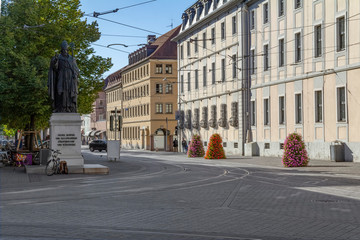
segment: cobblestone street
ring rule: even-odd
[[[184,154],[125,151],[121,153],[121,160],[117,162],[106,161],[106,153],[90,152],[82,150],[86,163],[97,163],[108,166],[110,170],[110,175],[83,175],[77,174],[48,176],[42,175],[27,175],[19,168],[1,168],[1,239],[127,239],[242,239],[357,239],[360,234],[360,195],[359,191],[360,179],[358,172],[359,164],[318,161],[310,161],[310,166],[306,168],[288,169],[283,168],[279,159],[273,158],[233,158],[222,160],[188,159]]]

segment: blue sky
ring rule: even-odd
[[[86,17],[89,22],[97,21],[99,25],[99,29],[102,34],[101,38],[93,45],[97,55],[104,57],[108,57],[112,58],[113,66],[110,70],[103,75],[105,77],[128,64],[128,53],[118,51],[113,49],[129,52],[133,52],[140,47],[136,44],[142,44],[146,43],[147,36],[156,33],[163,34],[172,29],[170,26],[173,22],[173,28],[181,24],[181,15],[186,9],[196,2],[196,0],[157,0],[148,3],[120,10],[115,13],[106,14],[99,17],[146,30],[148,31],[144,31],[127,27],[92,17]],[[91,14],[95,11],[102,12],[150,1],[148,0],[81,0],[81,10],[87,14]],[[110,44],[115,44],[117,43],[128,45],[130,47],[125,47],[118,45],[110,46],[115,49],[105,48]],[[108,36],[110,35],[126,35],[124,36]],[[95,44],[106,46],[104,47],[96,46]]]

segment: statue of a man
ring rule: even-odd
[[[50,98],[53,100],[53,112],[69,112],[76,113],[77,111],[78,80],[79,70],[77,66],[75,58],[68,53],[68,49],[69,47],[66,41],[63,41],[61,45],[61,53],[54,56],[51,60],[49,72],[48,77],[48,89]]]

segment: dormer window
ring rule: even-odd
[[[205,0],[205,15],[207,15],[211,7],[211,5],[213,0]]]
[[[195,9],[191,8],[189,11],[190,15],[189,13],[190,17],[190,22],[189,20],[190,25],[191,25],[194,19],[195,15]]]
[[[197,16],[196,20],[199,20],[201,16],[203,9],[203,4],[200,2],[198,2],[196,6],[197,8]]]
[[[187,13],[183,13],[182,16],[182,20],[183,20],[182,24],[183,28],[184,29],[188,21],[188,14]]]

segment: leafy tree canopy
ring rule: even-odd
[[[97,22],[88,23],[86,19],[80,19],[83,15],[79,8],[81,0],[13,0],[11,1],[3,1],[0,23],[0,111],[1,123],[6,124],[11,128],[24,129],[30,122],[30,116],[34,116],[37,129],[46,127],[51,113],[51,103],[48,96],[47,83],[50,59],[56,54],[60,52],[60,45],[63,40],[74,43],[74,55],[77,60],[77,64],[80,70],[78,104],[78,112],[82,114],[91,113],[91,106],[103,85],[102,74],[112,67],[111,59],[94,55],[94,49],[90,47],[91,43],[97,41],[100,37]]]

